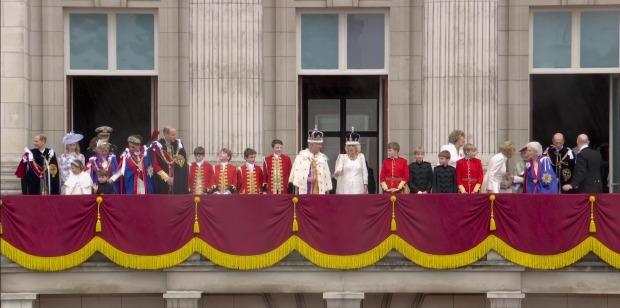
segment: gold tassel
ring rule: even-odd
[[[2,223],[0,221],[0,235],[4,234],[3,233]],[[0,198],[0,208],[2,205],[2,201]]]
[[[397,231],[397,227],[395,217],[395,203],[397,199],[396,195],[391,195],[389,200],[391,201],[392,205],[392,217],[390,225],[390,230],[393,232]]]
[[[102,227],[100,211],[100,207],[103,200],[102,196],[98,196],[96,197],[97,207],[97,218],[95,230],[97,234],[98,233],[102,232]]]
[[[489,199],[491,203],[490,222],[489,230],[491,231],[495,231],[496,229],[496,223],[494,217],[494,201],[496,200],[496,196],[493,194],[492,193],[489,197]]]
[[[590,217],[589,232],[592,233],[596,233],[596,225],[594,219],[594,204],[596,200],[596,198],[594,195],[590,195],[592,196],[589,196],[590,208]]]
[[[297,219],[297,215],[296,210],[297,204],[299,200],[297,196],[294,196],[292,199],[293,204],[294,208],[293,217],[292,230],[293,232],[297,232],[299,231],[299,227]]]
[[[198,219],[198,203],[200,202],[200,198],[199,196],[195,196],[194,198],[195,208],[195,218],[194,222],[193,229],[194,234],[198,234],[200,233],[200,229]]]

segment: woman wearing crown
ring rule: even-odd
[[[301,151],[295,159],[288,182],[293,184],[295,188],[295,193],[302,194],[328,194],[332,189],[331,174],[329,170],[328,159],[326,155],[320,152],[322,148],[323,138],[323,132],[319,131],[317,127],[308,133],[308,148]]]
[[[364,194],[368,193],[368,171],[364,155],[361,152],[361,147],[359,142],[360,136],[359,134],[354,132],[354,128],[352,126],[351,132],[347,132],[345,135],[346,140],[345,147],[346,154],[340,154],[337,159],[335,166],[335,171],[334,175],[337,180],[336,193],[339,194]]]

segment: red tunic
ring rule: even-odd
[[[239,187],[239,194],[260,194],[262,190],[263,182],[263,174],[262,170],[259,166],[255,165],[252,171],[250,171],[246,163],[239,168],[237,172]]]
[[[396,188],[400,190],[409,180],[409,170],[406,158],[399,157],[397,158],[388,158],[383,161],[382,166],[380,173],[380,180],[381,186],[385,193],[387,189]]]
[[[278,159],[273,155],[269,155],[271,156],[266,157],[263,165],[264,175],[264,182],[267,186],[267,192],[270,194],[283,194],[287,193],[287,189],[288,183],[289,178],[292,167],[292,163],[290,157],[281,154]]]
[[[237,171],[235,166],[229,163],[227,164],[225,169],[222,168],[222,164],[214,165],[214,173],[212,179],[212,188],[216,188],[219,192],[225,192],[231,187],[236,190],[238,187],[238,181],[237,177],[236,172]]]
[[[205,194],[212,188],[213,184],[213,167],[210,163],[204,162],[200,165],[195,162],[190,164],[189,170],[188,183],[189,190],[191,194]]]
[[[457,161],[456,168],[456,172],[457,184],[460,192],[469,193],[478,193],[482,184],[483,178],[483,169],[482,164],[480,159],[474,158],[469,159],[465,158]]]

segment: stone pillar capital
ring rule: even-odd
[[[198,302],[202,295],[202,291],[168,291],[162,295],[166,302],[166,308],[198,308]]]
[[[522,300],[526,295],[520,291],[491,291],[486,293],[489,300],[491,308],[520,308]]]
[[[326,308],[360,308],[362,299],[364,299],[364,292],[346,291],[338,291],[336,292],[323,292],[323,298],[326,302]]]
[[[32,308],[33,304],[37,297],[37,293],[0,293],[0,306],[3,308]]]

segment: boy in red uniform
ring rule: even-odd
[[[264,184],[266,187],[267,193],[272,194],[284,194],[288,192],[288,181],[292,166],[291,158],[283,154],[283,141],[276,139],[272,141],[272,146],[273,154],[265,158],[263,166],[264,176]]]
[[[478,149],[472,144],[467,143],[464,148],[465,157],[457,162],[456,167],[456,175],[458,188],[460,193],[479,193],[483,179],[483,170],[481,161],[474,156]]]
[[[260,166],[255,165],[255,161],[257,153],[256,151],[250,148],[244,149],[244,158],[246,161],[246,163],[239,167],[237,172],[239,187],[239,194],[259,194],[264,192],[263,178],[263,174],[262,170]]]
[[[395,142],[390,142],[387,146],[387,153],[388,157],[383,161],[380,173],[380,182],[384,193],[395,193],[402,192],[406,189],[406,185],[409,180],[409,171],[407,161],[406,159],[398,156],[400,148],[399,144]]]
[[[238,187],[238,183],[235,166],[229,163],[232,157],[232,151],[226,148],[222,148],[219,154],[219,163],[214,166],[214,173],[212,181],[212,190],[214,194],[231,194],[236,192]]]
[[[205,151],[203,147],[199,146],[194,149],[195,162],[191,163],[189,169],[188,185],[190,193],[199,195],[209,193],[213,185],[212,181],[213,179],[213,166],[207,162],[204,161]]]

